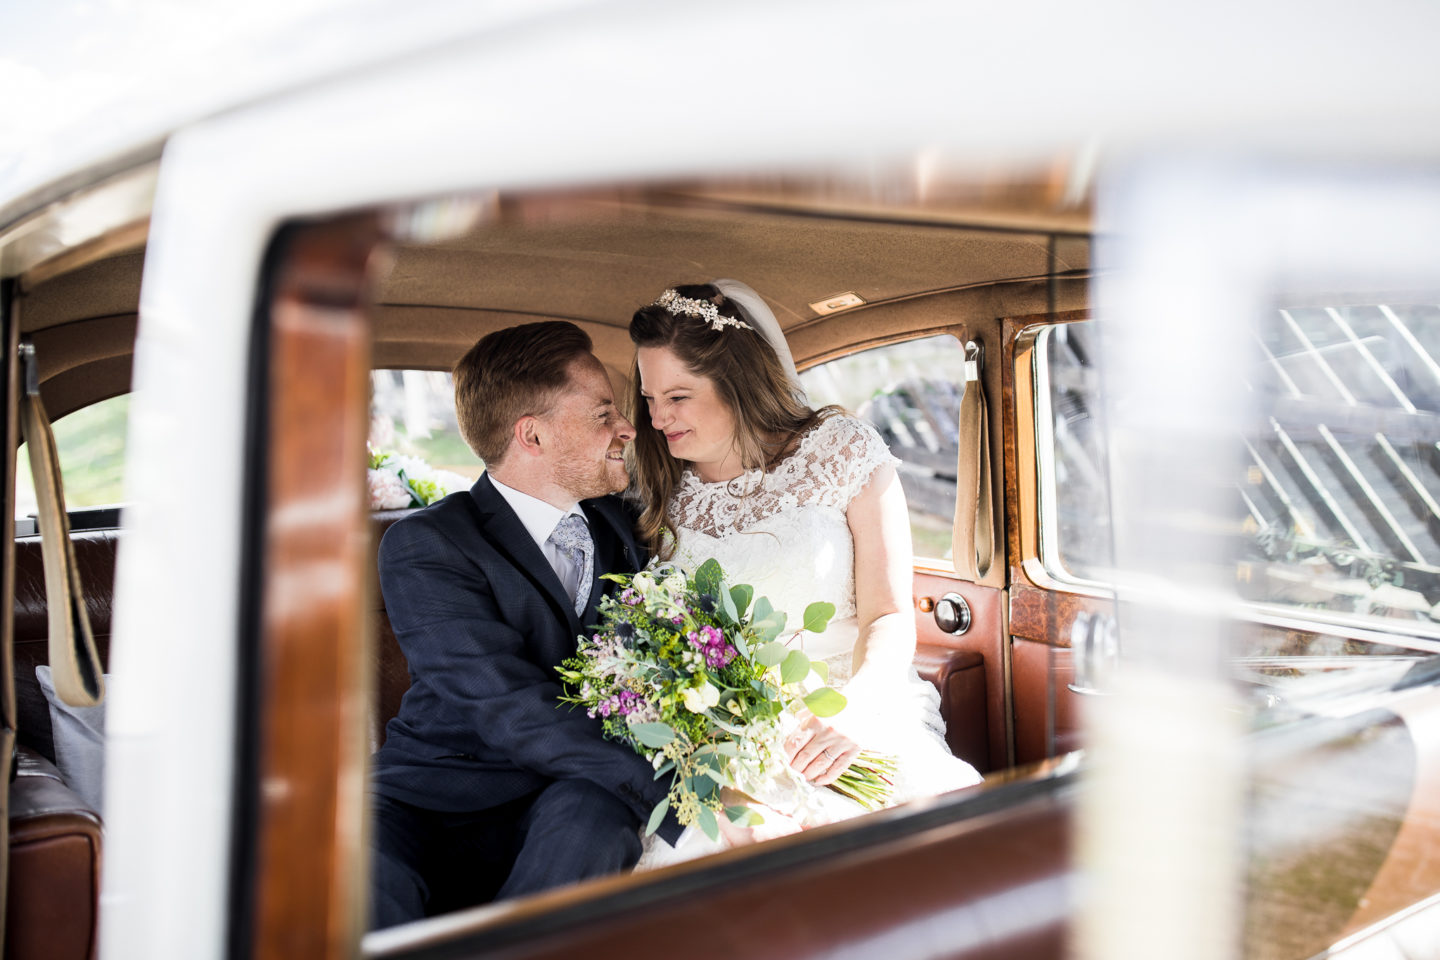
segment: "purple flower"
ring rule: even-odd
[[[723,667],[734,659],[737,652],[735,647],[727,642],[722,631],[711,625],[705,625],[687,634],[686,638],[692,647],[702,654],[707,665],[713,668]]]
[[[632,588],[627,587],[620,593],[620,601],[624,604],[629,605],[633,605],[639,602],[641,598],[640,594]]]
[[[621,716],[627,716],[646,706],[646,700],[634,691],[623,690],[614,698],[615,709]]]

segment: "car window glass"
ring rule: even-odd
[[[1233,528],[1243,545],[1235,581],[1244,600],[1285,606],[1323,618],[1327,613],[1375,618],[1428,631],[1440,627],[1440,331],[1440,308],[1425,305],[1369,304],[1281,306],[1255,324],[1252,340],[1236,349],[1237,362],[1247,365],[1246,387],[1266,412],[1248,431],[1243,475],[1235,477]],[[1104,580],[1109,561],[1110,525],[1103,439],[1096,422],[1101,400],[1093,361],[1094,321],[1050,327],[1037,338],[1036,399],[1043,560],[1049,573],[1064,580]]]
[[[123,473],[128,415],[129,395],[120,395],[83,408],[58,419],[53,425],[57,455],[61,469],[66,507],[72,511],[84,508],[119,505],[123,498]],[[15,517],[19,519],[36,514],[37,508],[33,479],[29,468],[28,445],[22,444],[17,455]]]
[[[1102,580],[1111,563],[1111,543],[1109,487],[1106,477],[1106,448],[1099,418],[1101,396],[1096,362],[1095,324],[1087,322],[1050,326],[1036,340],[1036,425],[1040,483],[1041,549],[1048,572],[1060,579]]]
[[[862,351],[810,368],[800,376],[813,405],[838,404],[874,425],[900,463],[898,471],[908,502],[914,550],[918,557],[949,560],[956,491],[959,407],[964,376],[964,350],[961,341],[947,334],[902,342]]]
[[[485,468],[461,437],[456,420],[453,399],[453,384],[450,372],[418,370],[373,370],[370,416],[368,485],[371,509],[390,509],[426,505],[449,493],[467,489]]]

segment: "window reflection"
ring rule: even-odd
[[[952,527],[955,510],[959,409],[964,378],[964,347],[954,336],[942,335],[896,343],[860,352],[808,369],[800,376],[814,406],[836,403],[873,424],[901,463],[897,470],[908,502],[915,555],[942,560],[951,558]]]
[[[1440,352],[1440,306],[1383,303],[1281,306],[1257,322],[1251,342],[1236,352],[1238,362],[1250,364],[1245,384],[1262,412],[1245,437],[1247,463],[1236,483],[1234,526],[1240,538],[1235,582],[1242,599],[1331,615],[1374,617],[1431,630],[1440,626]],[[1048,569],[1057,579],[1106,581],[1110,562],[1110,523],[1104,440],[1097,423],[1102,400],[1094,359],[1095,321],[1050,327],[1037,338],[1037,432],[1041,463],[1042,552]]]

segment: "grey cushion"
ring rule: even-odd
[[[38,665],[36,669],[36,676],[49,706],[56,765],[70,788],[95,810],[103,815],[102,799],[104,772],[104,704],[93,707],[74,707],[62,701],[55,691],[49,665]]]

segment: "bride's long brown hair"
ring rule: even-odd
[[[768,469],[786,456],[804,432],[838,408],[812,409],[796,398],[787,373],[764,337],[757,330],[726,325],[715,331],[705,319],[674,315],[662,306],[650,305],[636,311],[629,325],[629,335],[636,348],[636,359],[632,361],[626,415],[637,429],[628,454],[644,506],[637,531],[653,555],[667,559],[672,549],[664,534],[674,527],[668,506],[682,474],[683,462],[672,457],[662,436],[651,424],[648,407],[642,394],[637,351],[643,347],[667,347],[691,373],[709,379],[735,422],[735,440],[745,469]],[[674,287],[681,297],[712,302],[721,315],[743,321],[746,316],[713,286],[702,284]]]

